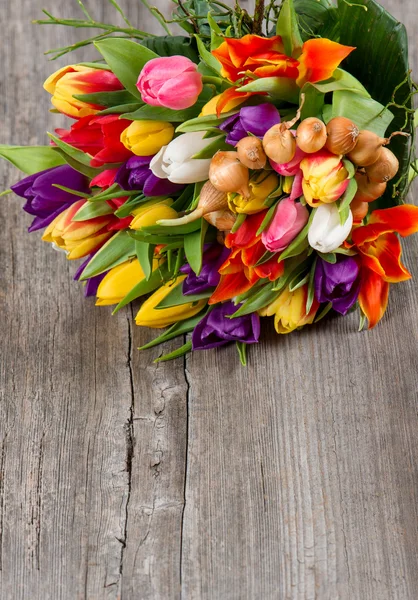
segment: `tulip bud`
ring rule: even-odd
[[[228,193],[228,205],[231,211],[240,214],[254,214],[266,209],[265,202],[269,195],[278,187],[279,181],[275,173],[271,173],[266,177],[265,171],[263,171],[250,181],[248,186],[250,191],[250,195],[248,199],[241,194]]]
[[[292,292],[287,287],[273,303],[259,311],[260,316],[275,316],[274,321],[276,332],[280,334],[287,334],[307,324],[312,324],[320,304],[315,298],[308,314],[306,308],[308,292],[308,287],[306,284]]]
[[[294,201],[289,198],[284,198],[278,205],[275,211],[273,219],[267,229],[262,232],[262,242],[267,249],[272,252],[278,252],[284,250],[305,226],[309,218],[309,213],[306,207],[300,203]]]
[[[134,259],[123,263],[109,270],[99,285],[97,292],[97,298],[96,305],[101,306],[117,304],[139,283],[145,278],[144,274],[138,259]],[[155,260],[153,266],[155,269],[158,263]]]
[[[186,277],[185,275],[177,278],[174,282],[167,282],[154,292],[149,298],[145,300],[136,316],[136,324],[142,326],[154,328],[161,328],[169,326],[176,322],[187,319],[197,314],[206,305],[206,300],[201,300],[197,302],[191,302],[168,308],[157,309],[158,304],[178,285],[182,283]]]
[[[300,164],[304,177],[302,183],[303,192],[306,200],[310,206],[315,207],[323,203],[331,203],[339,199],[346,190],[349,184],[348,173],[339,157],[332,154],[325,150],[322,150],[314,154],[309,155],[302,160]]]
[[[163,146],[167,145],[172,140],[174,133],[174,128],[170,123],[162,121],[142,120],[138,120],[133,122],[122,132],[121,141],[124,146],[134,154],[138,156],[148,156],[153,155],[159,152]]]
[[[150,167],[154,175],[163,179],[169,179],[172,183],[185,184],[194,183],[204,181],[208,178],[211,159],[193,159],[192,157],[204,149],[211,143],[210,139],[204,139],[205,132],[190,132],[181,135],[176,138],[158,152],[153,158],[150,163]]]
[[[132,212],[134,218],[130,224],[131,229],[139,230],[143,227],[148,227],[156,224],[161,219],[177,219],[177,212],[171,208],[171,204],[173,204],[173,199],[167,199],[159,202],[154,201],[146,202]]]
[[[327,253],[332,252],[338,248],[346,239],[350,233],[353,222],[353,216],[351,210],[345,223],[341,226],[338,208],[335,204],[323,204],[316,209],[308,234],[308,241],[311,247],[322,253]]]

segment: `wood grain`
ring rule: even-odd
[[[265,324],[263,343],[251,350],[248,369],[240,367],[233,348],[201,353],[171,363],[154,365],[153,358],[178,346],[176,341],[141,354],[135,349],[155,335],[132,324],[136,305],[111,318],[110,310],[83,299],[81,287],[70,279],[76,268],[25,229],[29,222],[15,197],[1,198],[1,300],[2,330],[0,428],[0,598],[7,600],[119,600],[314,600],[415,600],[418,588],[417,469],[418,326],[416,300],[418,289],[418,238],[406,242],[406,261],[416,279],[392,288],[388,314],[376,330],[358,334],[356,317],[335,318],[290,336],[277,337]],[[47,97],[39,85],[53,69],[69,61],[65,58],[52,65],[42,59],[42,52],[83,37],[70,30],[30,26],[30,20],[39,17],[44,0],[18,0],[0,5],[2,24],[0,98],[2,109],[1,143],[46,143],[45,132],[61,124],[60,118],[46,113]],[[407,25],[411,41],[411,66],[418,69],[418,55],[413,43],[418,34],[418,9],[413,0],[382,2]],[[128,0],[124,4],[133,21],[157,32],[142,4]],[[114,19],[111,7],[99,0],[86,4],[101,19]],[[18,178],[16,169],[0,164],[0,182],[3,190]],[[53,13],[68,17],[76,13],[78,5],[56,0]],[[78,52],[71,60],[85,60],[86,52]],[[167,13],[167,0],[158,4]]]

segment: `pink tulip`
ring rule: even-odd
[[[262,242],[267,249],[272,252],[278,252],[284,250],[290,243],[300,232],[304,227],[308,221],[309,215],[307,208],[300,203],[292,200],[288,197],[282,200],[278,205],[275,211],[274,217],[269,226],[262,234]]]
[[[142,100],[149,105],[164,107],[176,110],[181,110],[192,106],[196,101],[203,88],[202,79],[201,74],[197,72],[197,65],[189,59],[185,57],[176,55],[177,56],[155,58],[146,63],[140,74],[136,85],[141,94]]]
[[[270,159],[270,163],[273,169],[278,173],[283,176],[294,176],[299,172],[300,168],[300,164],[303,159],[308,155],[304,152],[297,146],[295,155],[293,159],[288,163],[282,164],[276,163]],[[292,134],[296,136],[296,132],[292,130]]]

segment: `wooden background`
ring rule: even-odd
[[[10,196],[1,199],[1,365],[2,397],[0,405],[0,596],[2,600],[172,600],[346,600],[412,600],[418,597],[417,475],[418,445],[417,391],[418,385],[418,236],[407,241],[405,255],[415,280],[392,287],[388,314],[376,330],[359,334],[357,317],[335,318],[282,338],[266,330],[262,343],[251,351],[248,369],[241,368],[233,347],[154,366],[153,358],[178,346],[178,340],[141,354],[136,349],[156,334],[133,325],[134,306],[112,317],[110,308],[95,308],[93,299],[83,300],[81,286],[70,280],[76,268],[34,234],[25,233],[31,219],[20,210],[21,200]],[[47,143],[45,132],[61,124],[60,118],[47,112],[48,99],[41,82],[58,66],[87,57],[83,52],[50,65],[41,52],[80,38],[72,29],[32,26],[44,5],[60,16],[73,17],[80,9],[68,0],[3,0],[0,5],[0,63],[1,143],[26,144]],[[415,0],[384,0],[384,4],[407,25],[411,42],[411,66],[418,70],[418,7]],[[138,0],[126,0],[124,4],[135,23],[159,31]],[[97,18],[113,20],[113,9],[103,0],[86,2]],[[19,178],[16,169],[0,164],[0,182],[3,190]]]

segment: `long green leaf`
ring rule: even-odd
[[[209,298],[212,294],[215,288],[211,288],[211,289],[203,293],[199,294],[187,295],[183,295],[182,289],[182,285],[176,285],[155,308],[158,309],[169,308],[185,304],[192,302],[196,302],[200,300]]]
[[[80,280],[85,280],[102,273],[113,267],[124,262],[135,255],[135,242],[123,229],[111,237],[93,257],[88,264],[81,275]]]
[[[201,227],[200,229],[192,233],[185,235],[184,240],[184,248],[187,260],[190,266],[197,275],[200,273],[202,266],[203,246],[208,224],[205,220],[202,220]]]
[[[293,0],[284,0],[282,3],[276,27],[276,34],[282,37],[284,45],[285,55],[298,58],[302,51],[302,44],[303,44],[298,25],[298,21],[293,2]]]
[[[0,157],[8,161],[25,174],[30,175],[58,166],[64,165],[66,162],[62,156],[52,146],[18,146],[0,145]]]
[[[154,250],[155,246],[144,242],[139,241],[135,241],[135,246],[136,254],[142,269],[147,280],[149,280],[152,272],[152,268],[154,255]]]
[[[154,363],[165,362],[177,358],[181,357],[192,350],[192,343],[193,342],[189,341],[182,346],[178,349],[172,352],[162,356],[154,360]]]
[[[88,94],[74,95],[74,98],[84,102],[106,107],[113,107],[121,105],[131,104],[137,102],[137,98],[129,92],[125,90],[121,90],[117,91],[92,93]]]
[[[196,325],[200,322],[207,310],[208,309],[204,309],[204,311],[186,320],[177,322],[152,341],[137,349],[144,350],[155,346],[165,342],[169,340],[189,332],[193,331]]]
[[[88,202],[83,206],[82,206],[72,218],[72,221],[80,222],[102,216],[113,214],[113,209],[105,202],[98,202],[96,203]]]

